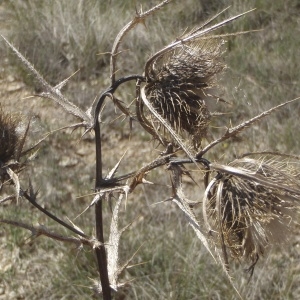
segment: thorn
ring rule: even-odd
[[[142,15],[140,14],[143,14],[142,10],[143,12],[142,8],[142,4],[140,4],[140,10],[138,10],[137,6],[135,6],[136,16],[139,17]]]
[[[60,91],[61,91],[61,90],[73,76],[77,74],[80,70],[79,68],[77,71],[76,71],[64,80],[55,86],[54,85],[54,89],[56,89]]]
[[[66,215],[66,219],[71,223],[74,228],[83,234],[84,234],[83,230],[72,222]]]
[[[141,182],[144,184],[147,184],[154,185],[154,183],[146,180],[145,178],[142,178]]]
[[[123,189],[125,196],[125,211],[127,207],[128,195],[130,191],[130,187],[126,184]]]
[[[146,24],[146,19],[145,18],[141,18],[139,21],[139,23],[143,25],[146,29],[147,31],[148,29],[148,28]]]
[[[108,174],[106,177],[106,179],[110,179],[113,178],[113,177],[118,169],[120,164],[127,152],[127,150],[126,150],[120,159],[110,172]]]

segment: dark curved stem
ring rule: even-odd
[[[189,158],[180,158],[174,157],[170,159],[170,163],[173,164],[178,164],[191,163],[195,163]],[[200,157],[202,158],[199,158],[195,157],[195,161],[201,163],[205,168],[209,170],[210,161],[207,160],[207,159]]]
[[[33,205],[46,215],[52,219],[66,228],[70,230],[78,235],[85,238],[89,238],[89,237],[68,224],[61,220],[38,204],[26,191],[22,191],[23,196]]]
[[[131,75],[123,77],[114,82],[114,84],[105,90],[99,97],[99,98],[94,105],[95,105],[94,111],[95,125],[96,127],[98,119],[100,111],[103,105],[105,99],[109,94],[113,94],[120,85],[126,82],[134,80],[139,80],[144,82],[146,80],[144,76],[133,74],[135,75]]]
[[[101,243],[100,246],[95,249],[96,259],[97,257],[98,269],[102,288],[103,298],[105,300],[111,300],[111,293],[108,274],[108,270],[106,252],[104,245],[103,225],[102,206],[102,198],[95,204],[95,223],[96,236],[97,240]],[[95,190],[99,189],[103,180],[102,175],[102,160],[101,137],[100,124],[99,120],[98,115],[103,104],[106,94],[103,94],[100,98],[97,104],[95,114],[96,121],[95,126],[96,156],[96,175]]]
[[[103,297],[104,300],[110,300],[112,299],[108,273],[107,259],[106,252],[104,245],[102,243],[104,242],[103,229],[102,203],[102,199],[101,199],[96,203],[95,208],[96,232],[96,237],[98,241],[100,241],[101,245],[95,249],[95,252],[98,264],[98,270],[99,272],[102,289]]]
[[[105,179],[103,179],[102,168],[102,160],[101,137],[101,131],[99,118],[99,114],[103,105],[105,99],[109,94],[113,94],[120,85],[128,81],[135,80],[145,80],[143,76],[137,75],[131,75],[119,79],[110,87],[101,94],[98,100],[95,104],[94,116],[95,128],[94,126],[95,136],[96,158],[96,175],[95,190],[97,190],[104,186],[105,186]],[[103,297],[104,300],[111,300],[112,298],[108,274],[107,258],[106,251],[104,245],[103,223],[102,204],[102,197],[95,205],[95,215],[96,237],[100,244],[95,250],[102,289]]]

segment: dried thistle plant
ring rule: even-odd
[[[0,105],[0,192],[4,184],[7,183],[12,182],[15,188],[15,195],[11,195],[3,199],[1,199],[0,203],[4,202],[8,200],[15,199],[18,201],[20,192],[20,186],[19,179],[17,173],[21,171],[23,167],[23,165],[19,163],[19,160],[26,136],[26,132],[23,136],[18,130],[22,120],[21,115],[17,114],[5,113]]]
[[[233,17],[219,23],[209,26],[224,10],[201,25],[186,33],[161,50],[156,53],[146,62],[144,75],[145,73],[146,84],[144,88],[145,96],[141,98],[151,111],[150,116],[145,116],[142,104],[138,109],[138,115],[142,115],[141,120],[148,125],[143,127],[161,141],[170,140],[170,133],[174,141],[192,158],[188,150],[177,135],[183,136],[187,133],[186,141],[191,138],[194,149],[199,149],[202,139],[206,138],[208,128],[211,118],[211,113],[208,108],[207,101],[217,101],[218,97],[210,94],[210,90],[217,85],[217,79],[226,66],[222,59],[223,50],[221,49],[224,42],[223,38],[232,34],[216,35],[212,35],[213,31],[231,22],[247,13],[247,12]],[[151,108],[145,102],[149,101]],[[174,129],[175,134],[170,132]]]
[[[20,115],[16,114],[5,113],[0,105],[0,164],[1,166],[7,163],[11,160],[16,159],[16,155],[20,146],[21,142],[21,137],[19,132],[18,134],[18,126],[21,121]]]
[[[173,129],[178,133],[185,131],[191,136],[195,149],[200,146],[202,138],[206,137],[208,126],[211,119],[211,115],[205,100],[208,96],[208,92],[216,83],[216,76],[221,73],[225,66],[221,59],[222,52],[221,47],[224,42],[222,39],[197,39],[173,48],[169,51],[154,59],[151,64],[145,75],[147,82],[145,88],[146,96],[157,112],[165,119],[169,122]]]
[[[44,91],[38,96],[50,99],[58,104],[68,113],[79,119],[77,123],[63,128],[74,128],[83,127],[86,131],[95,131],[95,197],[85,211],[94,205],[95,211],[95,237],[85,233],[75,224],[70,225],[38,204],[37,194],[30,182],[28,189],[22,188],[17,175],[9,162],[13,158],[18,164],[19,158],[36,147],[43,139],[27,150],[22,151],[29,126],[21,137],[17,133],[18,119],[0,112],[0,170],[15,186],[17,200],[20,195],[46,215],[79,237],[62,236],[43,227],[33,227],[22,222],[0,219],[1,223],[9,224],[30,230],[33,235],[45,235],[53,239],[73,243],[78,247],[86,245],[92,248],[96,256],[100,282],[95,283],[97,296],[103,295],[103,299],[112,300],[112,294],[128,282],[121,282],[120,276],[136,253],[124,263],[119,262],[119,250],[122,233],[129,227],[119,229],[119,209],[124,198],[134,191],[137,185],[146,183],[145,175],[158,167],[167,166],[171,174],[172,195],[168,200],[172,200],[184,214],[197,236],[212,255],[206,234],[194,209],[200,201],[192,201],[185,196],[182,177],[190,174],[183,165],[194,162],[198,169],[204,173],[206,189],[203,204],[203,219],[221,249],[223,256],[223,266],[227,267],[226,273],[232,284],[228,271],[229,261],[227,251],[236,259],[245,259],[251,262],[250,271],[252,272],[259,257],[264,254],[268,247],[283,240],[295,220],[296,212],[299,208],[300,192],[299,163],[295,157],[275,155],[265,156],[259,159],[243,158],[235,160],[227,166],[210,162],[203,156],[216,145],[235,136],[248,127],[274,111],[300,98],[293,99],[270,109],[228,130],[221,136],[200,150],[201,142],[206,136],[212,115],[208,108],[207,97],[213,98],[209,90],[216,86],[218,77],[225,67],[222,57],[223,37],[228,35],[212,35],[211,32],[246,14],[247,12],[235,16],[214,25],[209,26],[219,14],[210,19],[204,24],[183,35],[155,54],[146,62],[144,75],[131,75],[116,79],[119,48],[127,33],[137,25],[144,22],[145,18],[172,1],[166,0],[145,12],[140,11],[118,34],[112,47],[110,65],[110,75],[111,83],[92,103],[86,112],[76,106],[62,94],[62,89],[71,77],[52,87],[14,46],[4,39],[8,45],[21,61],[34,74]],[[167,148],[159,157],[134,171],[127,174],[117,175],[121,159],[107,176],[103,176],[101,121],[100,115],[106,98],[112,99],[121,112],[131,118],[131,113],[113,94],[124,82],[136,81],[136,98],[137,119],[143,127]],[[105,238],[105,223],[103,217],[103,206],[107,200],[111,206],[114,198],[118,199],[113,207],[108,238]],[[178,157],[174,144],[186,152],[185,158]],[[198,152],[194,156],[189,149],[190,142]],[[216,172],[215,178],[208,184],[208,177]],[[291,165],[292,158],[296,160],[298,165]]]
[[[214,237],[216,232],[217,242],[221,247],[225,265],[229,264],[227,249],[230,253],[232,258],[240,260],[244,259],[251,262],[249,270],[252,274],[255,265],[259,257],[265,253],[269,246],[285,242],[288,237],[287,233],[291,232],[299,212],[300,190],[299,170],[296,169],[299,161],[294,164],[289,160],[280,159],[274,156],[269,158],[263,157],[259,159],[245,158],[235,160],[227,166],[212,164],[212,168],[219,172],[207,187],[203,204],[203,210],[206,224]]]

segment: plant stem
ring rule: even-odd
[[[99,190],[105,183],[105,179],[103,179],[102,168],[102,160],[101,137],[101,131],[100,127],[99,114],[103,105],[105,99],[109,94],[113,94],[114,92],[122,83],[133,80],[144,80],[144,77],[139,75],[129,75],[131,76],[124,77],[114,82],[115,83],[102,93],[98,100],[95,104],[94,110],[95,126],[94,131],[95,131],[96,165],[96,175],[95,190]],[[103,220],[102,203],[103,197],[101,197],[99,201],[95,205],[95,213],[96,239],[100,242],[100,246],[95,249],[95,252],[97,260],[99,273],[103,296],[103,300],[111,300],[112,298],[109,280],[108,272],[107,257],[106,250],[104,245],[103,224]]]
[[[89,237],[75,228],[66,223],[48,211],[38,204],[34,198],[29,195],[26,191],[21,190],[22,194],[31,204],[37,208],[46,215],[52,219],[66,228],[70,230],[80,236],[84,238],[88,238]]]
[[[103,298],[105,300],[110,300],[112,299],[110,286],[108,274],[107,264],[107,260],[105,247],[103,243],[104,242],[103,229],[102,205],[102,201],[101,199],[96,203],[95,208],[96,230],[96,237],[98,241],[100,241],[101,245],[99,247],[95,248],[95,252],[97,260],[101,284],[102,288]]]
[[[98,267],[102,289],[103,297],[104,300],[110,300],[112,299],[111,295],[111,291],[109,281],[108,272],[107,259],[106,252],[104,244],[103,225],[102,204],[102,197],[95,205],[95,219],[96,239],[100,242],[100,246],[95,249],[96,258],[97,258]],[[99,188],[103,180],[102,175],[102,157],[101,140],[100,123],[97,115],[96,119],[97,119],[95,126],[96,144],[96,176],[95,189]],[[104,94],[100,101],[102,104],[105,98]]]

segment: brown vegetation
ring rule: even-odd
[[[3,39],[21,63],[33,76],[38,85],[35,101],[41,106],[54,102],[66,116],[61,125],[35,136],[35,116],[22,116],[18,105],[13,108],[17,113],[0,112],[0,153],[1,205],[8,204],[1,208],[0,222],[31,231],[31,240],[43,235],[54,240],[73,244],[79,250],[91,251],[95,254],[97,273],[92,267],[87,267],[94,277],[92,289],[94,298],[103,295],[104,299],[131,297],[136,291],[135,283],[130,282],[139,276],[130,274],[132,260],[142,265],[145,261],[138,256],[140,250],[135,241],[130,246],[130,239],[122,238],[132,230],[139,233],[139,238],[148,239],[143,234],[147,230],[139,230],[140,223],[148,217],[151,205],[146,210],[136,206],[140,187],[145,188],[145,197],[159,198],[155,206],[171,203],[170,212],[177,213],[178,224],[188,223],[201,243],[215,259],[221,263],[226,277],[238,296],[247,298],[247,292],[233,282],[229,268],[236,260],[246,265],[252,276],[259,258],[275,245],[288,241],[285,237],[293,234],[299,215],[300,185],[299,170],[299,156],[276,151],[253,151],[233,160],[227,143],[273,113],[290,105],[298,105],[299,98],[274,104],[272,108],[265,108],[248,118],[236,106],[233,121],[239,120],[238,113],[244,116],[235,127],[225,117],[230,103],[215,92],[217,87],[225,83],[220,78],[221,72],[225,69],[223,45],[225,39],[234,39],[245,31],[226,32],[245,12],[218,22],[219,13],[201,25],[178,36],[169,44],[145,59],[144,74],[120,75],[117,68],[122,56],[122,42],[126,42],[133,29],[170,3],[166,0],[146,10],[137,10],[133,19],[117,34],[110,53],[109,72],[105,77],[108,86],[96,97],[85,103],[87,110],[65,90],[72,77],[56,82],[46,80],[32,63],[6,38]],[[51,148],[60,162],[63,172],[47,173],[49,180],[56,180],[57,185],[50,189],[48,194],[39,193],[36,183],[43,180],[43,170],[38,168],[39,154],[45,162],[52,159]],[[33,225],[29,204],[47,217],[43,219],[47,225]],[[75,191],[70,181],[78,181],[77,193],[90,195],[81,197],[87,200],[78,209],[73,197]],[[120,116],[128,121],[127,139],[123,137],[124,128],[115,130],[112,126],[124,127]],[[49,118],[54,125],[62,121],[55,109]],[[226,155],[227,165],[219,150],[221,145],[230,153]],[[95,176],[93,193],[83,192],[83,186],[87,192]],[[135,95],[130,102],[125,96],[131,89]],[[114,131],[121,131],[121,138],[115,143]],[[155,191],[153,184],[158,185],[158,175],[163,189]],[[159,154],[149,148],[151,138]],[[78,160],[79,155],[86,159],[79,169]],[[25,213],[11,214],[9,207]],[[154,285],[160,298],[164,292]],[[164,227],[168,220],[163,219],[158,226]],[[216,126],[226,126],[224,130],[215,130]],[[57,199],[51,203],[46,200],[52,196]],[[90,257],[86,259],[90,266],[94,259]],[[78,166],[72,173],[68,167]],[[247,152],[247,145],[242,145],[242,150]],[[73,133],[77,140],[70,137],[68,133]],[[129,156],[124,150],[131,147]],[[42,107],[41,116],[47,117]],[[125,66],[121,73],[128,73]],[[54,221],[54,229],[48,226]],[[216,111],[215,105],[223,112]],[[162,228],[164,235],[169,232]],[[63,195],[57,193],[61,188]],[[214,292],[213,287],[207,295]],[[195,296],[201,297],[198,291]],[[204,193],[203,199],[199,194]]]

